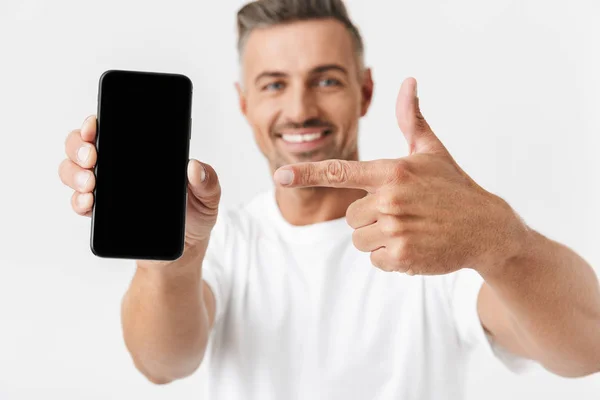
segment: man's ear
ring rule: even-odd
[[[235,82],[235,86],[238,96],[238,100],[240,109],[243,115],[246,116],[247,112],[247,104],[244,92],[243,91],[239,82]]]
[[[372,78],[371,68],[367,68],[363,73],[361,88],[362,99],[361,108],[361,117],[366,115],[371,103],[373,95],[374,85]]]

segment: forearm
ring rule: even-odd
[[[537,360],[548,369],[563,376],[578,376],[600,371],[600,287],[593,269],[580,257],[570,249],[531,230],[522,253],[512,258],[500,266],[483,268],[479,271],[493,292],[506,308],[512,333],[517,337],[518,345],[527,351],[528,355]],[[488,313],[481,313],[484,326],[486,325],[485,315],[492,315]]]
[[[137,368],[150,380],[155,383],[166,383],[189,375],[195,371],[202,361],[208,340],[209,328],[209,319],[203,299],[203,291],[201,265],[206,249],[205,245],[186,252],[181,258],[172,264],[160,264],[138,262],[138,266],[130,286],[123,299],[122,308],[122,325],[125,342]]]

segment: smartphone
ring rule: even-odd
[[[118,70],[108,70],[102,74],[99,80],[97,118],[97,161],[94,171],[96,180],[92,218],[90,246],[93,253],[99,257],[133,259],[174,260],[182,256],[185,240],[185,220],[187,196],[187,167],[189,156],[189,142],[191,135],[191,112],[193,85],[189,78],[181,74]]]

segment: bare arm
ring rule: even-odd
[[[483,326],[497,342],[514,353],[539,361],[546,369],[565,377],[575,377],[587,375],[600,371],[600,287],[593,269],[580,257],[570,249],[535,232],[531,231],[522,253],[510,259],[500,267],[483,269],[479,271],[486,282],[481,289],[478,301],[478,310]]]
[[[210,165],[190,160],[187,171],[188,181],[184,254],[174,262],[150,261],[138,261],[134,277],[122,303],[122,323],[125,342],[137,368],[153,383],[164,383],[190,375],[201,364],[215,313],[215,301],[211,290],[202,280],[202,265],[212,229],[216,223],[221,192],[219,181],[216,173]],[[63,183],[74,190],[71,200],[73,211],[84,216],[90,216],[94,202],[95,177],[93,171],[98,155],[95,147],[96,129],[96,119],[94,115],[85,119],[81,128],[70,132],[65,143],[66,159],[59,165],[59,175]],[[140,192],[140,198],[147,194]]]
[[[200,365],[204,355],[215,313],[215,304],[212,292],[207,284],[202,281],[202,261],[206,248],[205,244],[192,251],[186,251],[184,256],[172,265],[160,266],[138,262],[138,266],[130,286],[123,299],[122,306],[122,324],[125,343],[137,368],[141,372],[153,383],[162,384],[191,375]]]
[[[539,361],[548,369],[563,376],[581,376],[600,371],[600,291],[594,271],[582,258],[561,244],[551,241],[527,227],[505,201],[480,187],[456,162],[447,149],[431,129],[420,111],[415,79],[409,78],[404,81],[399,93],[396,108],[397,122],[409,145],[410,155],[401,159],[362,161],[332,160],[298,163],[281,167],[274,173],[274,180],[282,187],[331,187],[364,189],[367,195],[351,204],[346,213],[347,222],[354,229],[353,242],[358,250],[371,253],[371,262],[381,270],[426,275],[448,274],[462,268],[471,268],[480,272],[486,282],[480,292],[478,306],[481,322],[498,342],[514,352]]]

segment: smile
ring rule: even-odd
[[[276,137],[280,139],[279,144],[282,150],[293,154],[296,153],[303,153],[317,150],[326,144],[333,131],[329,129],[304,128],[300,130],[288,131],[277,134]]]
[[[284,141],[288,143],[301,143],[317,141],[319,139],[327,135],[332,132],[329,130],[325,130],[318,132],[294,133],[283,133],[277,136],[281,138]]]

